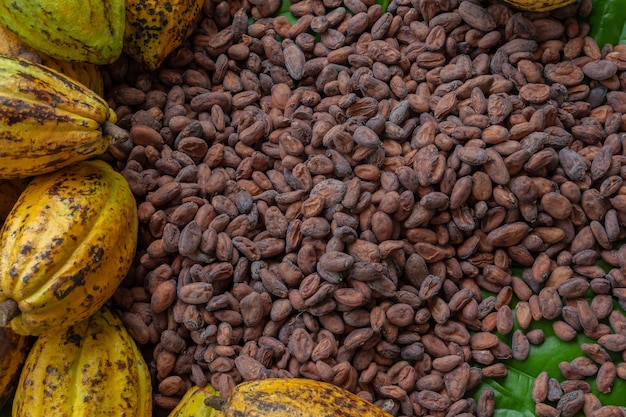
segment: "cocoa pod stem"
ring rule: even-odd
[[[111,143],[116,144],[125,143],[129,138],[129,133],[124,129],[109,121],[105,121],[102,126],[103,135],[107,136],[107,135],[112,137]]]
[[[0,303],[0,327],[5,327],[9,324],[12,319],[16,317],[20,314],[19,305],[14,299],[8,299]]]

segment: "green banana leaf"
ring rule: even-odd
[[[588,19],[591,27],[590,36],[595,39],[601,49],[606,44],[610,44],[614,45],[619,44],[626,43],[626,16],[625,9],[626,3],[622,0],[593,0],[593,6],[591,14]]]
[[[544,319],[533,323],[525,332],[535,329],[540,329],[544,332],[545,340],[541,345],[531,345],[529,356],[524,362],[512,359],[504,362],[507,366],[508,372],[507,377],[496,379],[487,379],[483,381],[476,391],[475,400],[483,390],[490,387],[495,393],[495,408],[494,417],[535,417],[535,404],[531,397],[534,382],[537,376],[543,371],[548,372],[549,376],[555,378],[561,382],[564,380],[558,368],[559,362],[570,361],[581,356],[585,356],[580,347],[584,343],[595,343],[595,341],[579,333],[574,340],[566,342],[557,338],[552,327],[552,322]],[[617,378],[610,394],[603,394],[597,391],[594,378],[587,378],[586,381],[591,385],[593,393],[599,398],[603,405],[621,405],[626,397],[626,381]],[[506,336],[498,335],[510,346],[512,332]],[[622,362],[617,354],[612,354],[615,363]],[[516,321],[513,331],[519,328]],[[616,304],[614,308],[621,310]],[[581,412],[576,416],[582,416]]]
[[[579,347],[583,344],[597,342],[580,333],[571,341],[562,341],[556,336],[552,326],[552,321],[543,319],[532,323],[528,329],[523,329],[524,333],[537,329],[542,330],[545,336],[544,342],[539,345],[531,345],[529,356],[524,362],[513,359],[506,361],[508,373],[504,378],[483,380],[477,389],[474,398],[477,400],[484,389],[491,388],[495,394],[496,405],[494,417],[535,417],[535,404],[531,397],[534,382],[539,373],[546,371],[550,376],[562,382],[564,380],[559,369],[559,363],[572,360],[581,356],[586,356]],[[594,378],[590,377],[585,380],[590,384],[592,391],[604,405],[621,405],[626,397],[626,381],[617,378],[610,394],[603,394],[597,390]],[[505,336],[497,335],[510,346],[513,332],[520,328],[515,317],[515,305],[518,300],[514,298],[512,306],[515,321],[513,329],[509,335]],[[621,356],[614,352],[608,352],[616,364],[621,362]],[[603,261],[597,261],[598,265],[608,272],[612,267]],[[512,271],[515,276],[522,276],[522,268],[517,267]],[[613,308],[624,313],[624,309],[615,301]],[[575,417],[584,417],[581,411]],[[495,295],[484,292],[484,296]],[[592,295],[590,290],[588,300]],[[607,324],[607,319],[601,321]]]

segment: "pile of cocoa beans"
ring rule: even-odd
[[[528,327],[537,320],[552,320],[555,334],[566,342],[582,332],[593,340],[577,360],[560,364],[561,375],[540,374],[532,394],[540,416],[609,416],[626,410],[599,401],[584,378],[594,378],[601,393],[626,378],[626,316],[614,305],[626,306],[626,250],[616,245],[626,237],[626,46],[597,45],[589,35],[590,0],[542,13],[523,12],[496,0],[392,0],[384,7],[373,0],[294,0],[288,11],[296,20],[280,14],[278,0],[206,0],[194,34],[155,72],[146,72],[125,56],[105,69],[108,100],[132,140],[112,146],[104,157],[123,173],[136,196],[140,221],[140,242],[134,266],[112,300],[151,366],[157,407],[166,415],[190,385],[211,383],[226,396],[239,381],[272,377],[303,377],[332,382],[372,401],[394,416],[491,416],[498,405],[490,388],[475,399],[473,390],[484,379],[506,376],[508,358],[524,360],[545,335]],[[496,335],[512,336],[510,346]]]

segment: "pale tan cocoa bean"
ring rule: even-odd
[[[454,342],[462,346],[468,344],[470,339],[470,334],[468,329],[460,323],[452,320],[449,320],[444,323],[437,323],[434,330],[437,335],[444,340]]]
[[[487,388],[481,392],[476,405],[476,415],[479,417],[487,417],[493,415],[495,408],[495,393],[491,388]]]
[[[281,281],[277,274],[268,270],[263,269],[259,271],[259,276],[265,288],[271,293],[281,298],[285,298],[287,296],[288,292],[286,285]]]
[[[289,341],[287,346],[293,357],[297,359],[299,363],[304,363],[309,359],[314,348],[315,344],[309,333],[305,329],[297,328],[293,332],[289,338]]]
[[[192,304],[206,304],[210,300],[213,295],[213,285],[207,282],[194,282],[182,286],[178,289],[177,293],[178,299],[185,303]]]
[[[464,363],[463,358],[457,355],[448,355],[440,357],[433,359],[432,364],[433,369],[435,369],[444,373],[448,373],[449,372],[456,368],[463,363]]]
[[[461,17],[467,24],[474,28],[484,32],[489,32],[496,28],[496,23],[492,15],[484,8],[478,5],[472,3],[466,4],[461,3],[458,10]]]
[[[562,303],[556,289],[549,287],[544,287],[539,293],[539,304],[541,311],[542,316],[547,319],[552,320],[556,318],[560,315],[561,311]]]
[[[577,412],[581,410],[584,402],[584,392],[580,390],[576,390],[565,394],[559,399],[556,407],[562,416],[574,416]]]
[[[416,381],[416,388],[420,391],[424,390],[435,391],[439,391],[444,388],[444,382],[442,376],[438,374],[431,373],[423,376]]]
[[[591,393],[585,393],[584,397],[583,414],[586,416],[591,416],[595,410],[597,410],[602,407],[602,403],[600,401],[597,396]]]
[[[566,86],[571,86],[580,83],[584,77],[583,70],[573,64],[559,63],[557,64],[548,64],[545,68],[545,73],[546,79],[552,82],[557,82]]]
[[[172,409],[176,407],[176,406],[180,401],[180,397],[178,396],[174,397],[170,397],[163,395],[159,394],[155,394],[154,399],[155,404],[160,407],[164,409]]]
[[[612,361],[607,361],[602,364],[598,370],[596,377],[596,386],[598,390],[602,393],[606,394],[611,392],[613,386],[617,375],[617,370],[615,365]]]
[[[177,294],[176,282],[173,280],[167,280],[158,285],[153,292],[151,296],[151,308],[155,313],[159,313],[164,311],[171,306],[176,298]]]
[[[486,150],[489,160],[485,164],[483,168],[484,172],[488,174],[494,184],[504,185],[508,183],[510,179],[510,175],[504,160],[500,154],[492,149],[488,149]]]
[[[578,181],[582,180],[587,170],[586,164],[584,160],[580,155],[568,148],[564,148],[559,151],[559,158],[566,174],[571,180]]]
[[[452,400],[456,401],[462,398],[466,391],[468,386],[470,374],[470,365],[466,362],[462,362],[459,366],[444,375],[444,384],[447,392]]]
[[[500,334],[509,334],[512,330],[514,322],[513,321],[513,317],[511,308],[507,305],[503,305],[497,310],[496,323],[496,328]]]
[[[471,302],[473,295],[471,288],[464,288],[459,291],[455,293],[452,297],[449,302],[449,308],[451,312],[454,312],[462,309]]]
[[[491,231],[487,235],[487,242],[494,246],[512,246],[520,242],[530,229],[526,223],[520,222],[516,222],[501,226]]]
[[[362,292],[358,290],[350,288],[340,288],[335,290],[333,294],[333,298],[339,303],[344,306],[355,308],[364,305],[368,300],[366,295]],[[368,286],[364,284],[366,288]]]
[[[344,345],[347,349],[352,350],[360,347],[364,345],[367,340],[373,335],[373,331],[371,327],[367,327],[363,328],[354,330],[350,333],[348,335],[344,341]]]
[[[556,417],[560,415],[560,412],[554,407],[548,404],[544,403],[537,403],[535,407],[535,412],[537,416],[544,417]]]
[[[358,239],[352,243],[348,244],[348,254],[354,258],[356,262],[376,262],[380,260],[380,252],[376,244],[360,239]]]
[[[413,307],[407,304],[402,303],[398,303],[391,306],[385,313],[387,320],[393,324],[402,327],[407,326],[413,323],[415,313]]]
[[[473,350],[472,353],[472,359],[478,363],[484,365],[490,365],[494,363],[495,359],[495,357],[491,351],[487,350]]]
[[[530,349],[530,343],[527,338],[521,330],[516,330],[513,335],[512,344],[511,348],[513,353],[513,358],[519,360],[525,360],[528,356]]]
[[[601,417],[618,416],[621,414],[623,415],[624,411],[624,407],[612,405],[608,405],[600,407],[596,410],[593,411],[592,416],[595,417]]]
[[[496,359],[500,360],[504,360],[511,359],[512,357],[512,350],[507,343],[503,342],[504,341],[499,341],[497,345],[492,348],[491,351]]]
[[[595,362],[600,365],[604,364],[606,362],[611,360],[609,354],[599,345],[595,343],[585,343],[581,345],[581,350]]]
[[[532,321],[532,316],[528,302],[524,301],[519,301],[515,307],[515,314],[516,320],[519,326],[523,329],[527,329],[530,325]]]
[[[175,375],[173,376],[169,376],[160,381],[158,385],[158,389],[161,394],[165,396],[178,396],[182,395],[186,391],[186,387],[184,381],[180,376]]]
[[[570,362],[571,368],[574,372],[584,376],[591,376],[595,375],[598,371],[598,367],[591,359],[584,357],[578,357]]]
[[[351,256],[338,251],[331,251],[325,253],[321,256],[319,261],[320,267],[326,271],[331,272],[339,272],[344,271],[350,269],[354,262],[354,258]]]
[[[535,403],[542,403],[547,400],[548,390],[548,386],[549,374],[545,371],[541,371],[537,376],[534,381],[532,393],[532,398]]]
[[[472,334],[470,342],[472,349],[480,350],[484,349],[488,349],[494,346],[498,343],[498,339],[496,335],[492,333],[486,332],[480,332]]]
[[[524,85],[520,89],[519,94],[522,99],[527,102],[533,104],[539,104],[545,102],[549,98],[550,94],[550,89],[548,85],[542,84],[529,83]]]
[[[242,316],[244,325],[251,327],[255,326],[260,323],[263,317],[263,301],[261,295],[254,291],[251,292],[242,299],[239,304],[240,311]]]
[[[568,272],[564,269],[560,269],[565,272],[566,279],[557,281],[554,282],[561,282],[557,288],[558,293],[564,298],[575,298],[583,296],[587,291],[590,287],[589,282],[585,279],[581,277],[572,277],[570,268]]]
[[[617,352],[624,350],[626,347],[626,335],[620,334],[609,334],[602,336],[598,339],[598,343],[607,350]]]
[[[420,405],[427,409],[437,411],[444,411],[451,405],[452,401],[448,398],[434,391],[425,389],[418,392],[416,399]]]
[[[606,209],[603,204],[602,198],[599,191],[594,189],[590,189],[584,191],[582,195],[581,202],[581,206],[583,210],[589,219],[599,221],[604,218],[604,216],[606,213]]]
[[[566,197],[561,194],[554,192],[549,193],[545,194],[541,197],[541,205],[544,210],[551,216],[556,219],[564,219],[568,218],[571,214],[571,203]]]
[[[496,378],[503,377],[507,375],[507,370],[506,366],[502,363],[498,363],[491,365],[487,366],[482,369],[483,372],[483,376],[491,378]]]
[[[186,343],[184,339],[175,332],[171,330],[165,330],[161,333],[160,342],[164,348],[174,353],[179,353],[183,352],[186,347]]]
[[[266,378],[269,374],[269,370],[263,366],[263,364],[251,357],[247,355],[239,355],[234,359],[234,364],[242,378],[245,380],[256,380]]]
[[[122,315],[122,319],[128,331],[131,336],[137,343],[142,344],[147,344],[150,340],[150,334],[149,329],[146,323],[140,314],[129,312],[124,312]]]
[[[581,325],[585,331],[590,333],[594,332],[597,328],[599,323],[597,318],[594,314],[589,305],[587,301],[579,300],[576,304],[576,306],[580,320]]]
[[[558,320],[553,322],[553,329],[556,336],[560,339],[564,341],[569,341],[574,339],[577,333],[575,329],[565,322],[560,320]]]
[[[535,345],[540,344],[542,343],[545,337],[543,332],[539,329],[535,329],[528,332],[526,335],[530,343]]]
[[[161,135],[154,129],[148,126],[138,124],[134,126],[130,129],[130,136],[135,145],[142,146],[152,146],[160,150],[164,144],[164,141]]]

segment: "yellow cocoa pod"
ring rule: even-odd
[[[219,392],[214,389],[209,383],[205,386],[201,386],[195,385],[188,389],[181,400],[175,408],[169,413],[168,417],[215,417],[218,411],[209,406],[205,405],[205,399],[209,397],[219,396]]]
[[[126,0],[126,18],[123,50],[132,58],[149,70],[155,70],[173,50],[180,46],[186,38],[190,35],[202,9],[205,0]]]
[[[40,51],[36,51],[26,45],[15,35],[0,25],[0,55],[15,57],[28,53],[34,53],[39,57],[40,63],[63,74],[76,81],[86,86],[103,98],[104,92],[104,84],[102,75],[98,66],[88,63],[73,62],[56,59],[49,56]]]
[[[19,377],[27,356],[31,348],[34,338],[27,336],[18,335],[8,328],[0,328],[0,408],[12,397],[18,382]]]
[[[107,308],[103,308],[88,318],[64,330],[47,333],[37,338],[27,358],[18,383],[13,402],[12,417],[150,417],[152,413],[152,391],[149,371],[146,362],[118,316]]]
[[[74,80],[79,83],[83,84],[94,92],[100,97],[104,97],[104,82],[99,67],[93,64],[67,61],[56,59],[44,54],[40,54],[41,64],[59,72]]]
[[[205,400],[205,404],[221,410],[215,417],[263,417],[267,416],[278,417],[309,417],[332,416],[355,417],[391,417],[391,415],[364,399],[346,390],[332,384],[303,378],[269,378],[264,380],[244,382],[236,386],[230,396],[225,400],[218,397],[209,397]]]
[[[117,118],[116,114],[101,97],[85,86],[52,69],[24,59],[5,56],[0,56],[0,178],[23,178],[48,173],[77,161],[84,160],[103,153],[107,150],[110,143],[123,141],[128,138],[128,132],[114,124]]]
[[[36,335],[68,327],[88,317],[101,307],[112,295],[129,270],[136,249],[138,225],[136,203],[127,181],[106,162],[97,159],[79,162],[49,174],[37,176],[28,184],[6,219],[0,235],[0,326],[10,326],[17,334]]]
[[[68,61],[87,62],[98,64],[108,64],[116,60],[121,55],[124,31],[125,9],[124,0],[65,0],[61,1],[33,0],[18,2],[11,0],[0,0],[0,24],[16,35],[22,42],[38,51],[42,51],[55,58]]]
[[[576,2],[576,0],[505,0],[503,1],[519,9],[527,11],[540,12],[550,11],[559,8],[572,4]]]

